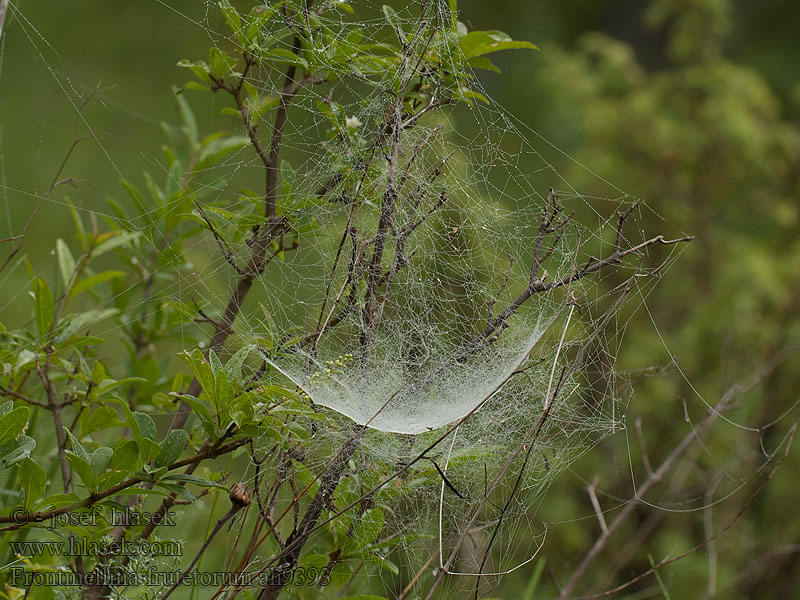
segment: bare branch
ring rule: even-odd
[[[220,236],[199,202],[195,201],[195,206],[203,219],[212,233],[220,249],[229,265],[233,267],[241,276],[244,272],[236,263],[229,245]]]
[[[598,477],[596,475],[591,484],[587,488],[591,502],[603,533],[608,533],[608,527],[596,494],[596,489],[598,481]]]
[[[736,514],[726,525],[710,538],[704,540],[690,549],[676,556],[668,557],[653,565],[647,570],[626,582],[616,587],[600,593],[580,597],[576,600],[591,600],[613,596],[651,575],[664,566],[676,562],[693,554],[705,547],[711,542],[732,528],[755,501],[767,485],[774,477],[788,456],[794,440],[800,421],[800,414],[790,429],[784,452],[765,478],[748,498]]]
[[[659,466],[636,491],[636,496],[626,504],[605,531],[593,544],[560,592],[559,599],[564,600],[569,598],[577,585],[586,573],[589,567],[606,547],[610,539],[628,519],[646,496],[664,477],[669,470],[695,440],[700,440],[711,424],[724,412],[733,407],[733,399],[740,393],[754,386],[776,367],[777,362],[773,361],[745,386],[736,383],[729,388],[714,407],[710,408],[705,418],[695,425]],[[755,496],[751,498],[728,526],[723,531],[731,527],[753,500]],[[650,574],[663,565],[678,559],[674,558],[660,562],[646,573]],[[703,544],[680,556],[685,556],[697,550],[709,541],[705,540]],[[772,477],[783,459],[782,458],[767,480]],[[755,493],[760,491],[766,483],[765,480]],[[797,426],[797,420],[792,429],[792,437]]]
[[[39,523],[53,518],[61,514],[70,513],[92,505],[105,498],[116,495],[126,489],[142,482],[139,478],[130,478],[110,488],[97,492],[93,492],[85,498],[68,505],[46,510],[38,511],[26,514],[24,518],[19,515],[0,515],[0,523],[11,523],[11,525],[0,530],[5,531],[19,529],[30,523]],[[226,454],[243,445],[246,440],[238,440],[219,447],[211,447],[201,451],[194,455],[176,462],[168,467],[169,471],[200,462],[206,459]]]
[[[604,259],[592,257],[580,268],[573,267],[572,271],[562,278],[548,282],[538,275],[542,263],[552,255],[572,218],[572,214],[559,221],[554,220],[562,210],[557,204],[557,196],[551,187],[535,244],[529,282],[528,286],[500,313],[489,321],[484,329],[463,348],[458,357],[459,361],[472,354],[482,347],[496,333],[504,328],[507,320],[533,295],[569,285],[607,267],[621,264],[623,259],[630,255],[639,254],[648,247],[659,244],[670,245],[692,241],[695,237],[689,236],[669,240],[659,235],[626,249],[620,248],[621,238],[620,231],[632,210],[618,216],[617,235],[614,251]],[[547,250],[544,250],[544,243],[548,234],[554,237]]]

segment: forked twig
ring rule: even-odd
[[[788,456],[800,421],[800,413],[790,429],[784,452],[765,478],[748,498],[733,518],[721,529],[715,534],[699,543],[690,549],[676,556],[668,557],[663,559],[635,577],[620,585],[597,594],[593,594],[579,597],[575,600],[593,600],[613,596],[651,575],[664,566],[681,560],[697,552],[724,533],[731,529],[749,508],[776,474]],[[713,410],[709,415],[714,415]]]
[[[643,484],[636,489],[635,495],[621,510],[614,520],[608,525],[608,529],[599,536],[559,593],[559,600],[570,598],[572,593],[591,565],[605,548],[612,537],[631,516],[636,508],[641,504],[644,498],[657,484],[661,482],[666,474],[695,440],[700,441],[702,436],[713,422],[724,412],[733,407],[733,399],[741,392],[753,386],[764,377],[765,373],[759,373],[755,379],[746,386],[735,383],[727,390],[716,404],[708,410],[706,416],[691,429],[655,471],[650,474]],[[679,556],[663,560],[641,575],[623,586],[608,593],[589,597],[600,597],[614,593],[649,575],[662,566],[692,553],[707,544],[709,540],[705,540],[702,544]],[[752,496],[730,524],[716,535],[730,528],[735,521],[740,517],[744,510],[756,498]],[[790,436],[790,441],[787,447],[787,453],[797,427],[797,421],[795,421]],[[784,459],[782,458],[772,471],[767,481],[772,477]],[[765,372],[768,372],[775,368],[776,364],[769,364]],[[757,489],[756,494],[765,486],[766,480]]]

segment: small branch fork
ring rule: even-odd
[[[4,270],[20,250],[27,232],[44,203],[56,188],[65,185],[77,185],[77,180],[71,177],[62,177],[65,168],[76,148],[84,141],[91,138],[88,136],[79,136],[79,127],[81,120],[81,113],[86,106],[101,90],[98,85],[93,92],[80,100],[74,125],[73,139],[58,168],[48,188],[42,196],[25,223],[20,233],[0,241],[5,242],[14,241],[11,251],[0,267],[0,273]],[[0,34],[2,31],[2,19],[5,15],[6,0],[0,0],[0,2],[5,2],[5,5],[0,4]]]
[[[508,319],[533,295],[569,285],[607,267],[621,264],[624,258],[630,255],[637,255],[647,248],[658,244],[671,245],[693,241],[694,236],[686,236],[675,239],[665,239],[662,234],[627,248],[623,248],[623,227],[637,205],[631,206],[626,212],[617,214],[616,237],[613,251],[605,258],[590,257],[583,266],[573,268],[572,272],[560,279],[546,282],[547,273],[540,274],[543,264],[552,256],[562,239],[568,226],[573,222],[573,213],[562,217],[563,209],[558,203],[558,196],[551,187],[534,245],[534,253],[527,287],[512,300],[505,309],[495,316],[489,318],[484,329],[463,348],[458,357],[460,360],[474,353],[486,344],[491,342],[496,335],[506,328]],[[499,297],[505,287],[505,282],[496,296]],[[496,302],[496,297],[491,303],[490,310]]]
[[[597,594],[593,594],[580,597],[576,600],[592,600],[614,596],[640,581],[656,573],[660,568],[683,559],[697,552],[712,543],[723,534],[731,529],[752,505],[767,485],[774,477],[789,455],[800,421],[800,415],[795,420],[789,432],[784,451],[767,475],[740,508],[731,520],[717,532],[681,554],[665,558],[654,564],[650,568],[624,583],[616,587]],[[631,502],[631,504],[638,504],[638,502]]]
[[[59,515],[69,513],[91,506],[101,500],[118,494],[128,488],[141,483],[140,479],[135,477],[124,481],[108,489],[98,492],[94,492],[85,498],[68,505],[56,508],[29,513],[23,516],[17,515],[0,515],[0,524],[11,524],[0,531],[16,530],[30,523],[39,523],[53,518]],[[229,453],[244,444],[245,440],[237,440],[228,444],[207,448],[190,457],[176,462],[168,467],[169,471],[193,465],[204,460]]]
[[[571,598],[573,592],[592,564],[606,548],[611,538],[634,513],[646,497],[664,478],[667,473],[695,441],[700,441],[713,422],[726,411],[734,407],[734,397],[755,386],[769,372],[777,365],[771,364],[763,372],[758,374],[749,385],[734,384],[724,393],[719,401],[709,410],[704,419],[698,422],[655,470],[648,469],[648,476],[644,483],[636,489],[635,496],[624,506],[611,523],[607,525],[581,561],[559,593],[560,600]],[[798,426],[799,415],[790,430],[783,455],[776,463],[768,475],[750,496],[730,522],[719,531],[704,540],[691,549],[677,556],[665,558],[646,571],[622,585],[598,594],[582,597],[584,600],[612,596],[652,574],[662,567],[697,552],[733,526],[755,500],[767,484],[774,476],[788,455]]]

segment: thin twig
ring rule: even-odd
[[[596,515],[601,527],[601,531],[604,533],[608,533],[608,527],[603,512],[596,494],[596,489],[598,481],[598,477],[596,475],[591,484],[587,488],[590,499]]]
[[[645,496],[660,482],[678,459],[689,447],[695,440],[699,440],[708,428],[722,413],[730,408],[734,397],[745,388],[738,383],[731,386],[723,395],[717,404],[709,410],[705,418],[696,424],[651,475],[636,489],[635,496],[627,503],[601,536],[600,535],[559,593],[559,600],[566,600],[572,593],[591,565],[605,548],[612,537],[627,520],[641,503]],[[659,564],[656,568],[663,565]]]
[[[0,39],[2,39],[2,33],[9,0],[0,0]]]
[[[784,452],[765,478],[748,498],[736,514],[726,525],[710,538],[704,540],[687,551],[676,556],[668,557],[653,565],[647,570],[617,587],[606,590],[602,593],[583,596],[576,600],[591,600],[613,596],[649,576],[664,566],[678,561],[697,552],[724,533],[732,528],[755,501],[767,485],[774,477],[788,456],[800,422],[800,415],[798,415],[789,432]]]

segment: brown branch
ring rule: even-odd
[[[14,240],[14,244],[9,254],[6,259],[0,267],[0,272],[3,271],[20,250],[26,234],[33,221],[44,203],[56,188],[67,183],[73,183],[72,178],[61,179],[61,175],[68,161],[75,149],[80,143],[89,138],[83,137],[75,137],[62,160],[50,185],[35,207],[24,225],[22,231],[17,235],[2,241]]]
[[[695,440],[699,440],[708,428],[721,413],[731,408],[733,399],[739,393],[752,387],[777,365],[773,362],[747,386],[743,386],[737,383],[731,386],[713,408],[709,410],[705,418],[692,428],[663,462],[648,477],[644,483],[636,489],[636,496],[630,500],[591,547],[560,592],[559,598],[564,600],[568,598],[587,571],[590,566],[605,548],[610,539],[641,503],[644,498],[657,484],[661,482],[667,472]]]
[[[237,264],[229,245],[221,237],[205,212],[199,202],[195,201],[195,206],[203,219],[212,233],[222,253],[229,265],[233,267],[241,276],[244,272]]]
[[[68,461],[66,455],[66,438],[62,416],[61,407],[58,402],[55,387],[49,375],[49,368],[50,352],[48,349],[48,354],[45,363],[42,367],[37,366],[37,373],[42,383],[46,393],[48,402],[48,409],[52,412],[57,442],[57,447],[64,491],[68,493],[71,492],[71,473]],[[0,523],[4,522],[0,517]]]
[[[784,452],[765,478],[728,523],[715,534],[705,539],[690,549],[676,556],[666,558],[653,565],[647,570],[626,582],[616,587],[600,593],[581,597],[576,600],[591,600],[612,596],[651,575],[664,566],[676,562],[693,554],[705,547],[724,533],[731,529],[751,506],[767,485],[774,477],[779,469],[788,457],[800,420],[799,415],[791,427]]]
[[[222,517],[218,521],[190,564],[186,569],[180,579],[173,584],[161,598],[165,600],[181,585],[186,577],[196,565],[214,538],[224,525],[238,513],[242,509],[249,505],[251,501],[250,495],[241,484],[235,484],[231,490],[229,497],[231,498],[232,505],[228,512]]]
[[[291,100],[301,87],[301,83],[294,81],[296,67],[292,65],[287,69],[284,89],[281,93],[281,102],[275,119],[270,153],[267,154],[258,137],[257,127],[252,121],[241,97],[241,92],[246,72],[242,74],[239,83],[236,87],[227,86],[222,82],[217,82],[217,88],[226,90],[234,98],[251,142],[267,171],[265,189],[265,226],[258,231],[252,245],[251,253],[246,266],[240,272],[240,277],[230,297],[220,322],[210,340],[209,348],[218,351],[224,344],[233,331],[233,323],[240,312],[245,298],[249,292],[255,279],[260,276],[272,257],[266,257],[268,246],[273,240],[283,235],[289,228],[289,223],[286,218],[277,216],[277,167],[281,146],[283,131],[287,118],[287,109]],[[191,413],[191,408],[186,402],[182,402],[176,412],[168,430],[182,428]],[[197,379],[193,379],[187,390],[188,394],[198,396],[202,388]],[[246,56],[247,70],[252,62]]]
[[[555,204],[557,197],[551,187],[547,200],[553,205],[550,210],[546,209],[539,230],[535,244],[529,282],[526,288],[500,313],[489,321],[484,329],[467,344],[458,354],[458,360],[462,360],[478,350],[497,332],[506,326],[506,322],[533,295],[569,285],[607,267],[621,264],[623,259],[629,255],[638,254],[643,250],[654,245],[671,245],[693,241],[694,236],[686,236],[675,239],[665,239],[663,235],[659,235],[626,249],[621,248],[621,228],[632,211],[618,215],[617,235],[613,252],[603,260],[592,256],[582,268],[573,268],[571,273],[560,279],[545,283],[543,278],[538,275],[541,264],[552,255],[572,218],[571,214],[556,223],[555,218],[562,210]],[[548,235],[555,235],[554,239],[547,250],[543,250],[544,241]]]
[[[601,507],[598,500],[596,492],[598,482],[598,478],[596,475],[591,484],[587,486],[587,491],[590,497],[591,502],[602,531],[604,534],[609,530]]]
[[[30,523],[37,523],[51,519],[61,514],[70,513],[89,506],[105,498],[116,495],[128,488],[143,482],[141,479],[133,477],[107,489],[97,492],[93,492],[87,497],[68,505],[48,510],[42,510],[22,515],[0,515],[0,523],[12,523],[9,527],[2,528],[0,531],[16,530]],[[168,467],[168,471],[195,464],[208,458],[212,458],[229,453],[244,444],[246,440],[238,440],[217,448],[211,447],[192,456],[174,463]]]
[[[0,395],[13,397],[20,400],[32,405],[38,406],[45,409],[50,409],[50,405],[46,403],[32,398],[12,389],[0,386]]]
[[[379,284],[382,272],[382,268],[386,239],[394,218],[395,202],[398,196],[399,191],[396,187],[400,140],[400,123],[402,108],[401,96],[394,104],[395,117],[391,126],[392,130],[390,149],[387,159],[388,163],[388,171],[386,187],[383,195],[377,232],[372,256],[368,269],[369,274],[362,313],[363,324],[360,342],[363,362],[368,360],[371,339],[380,317],[377,299]]]

